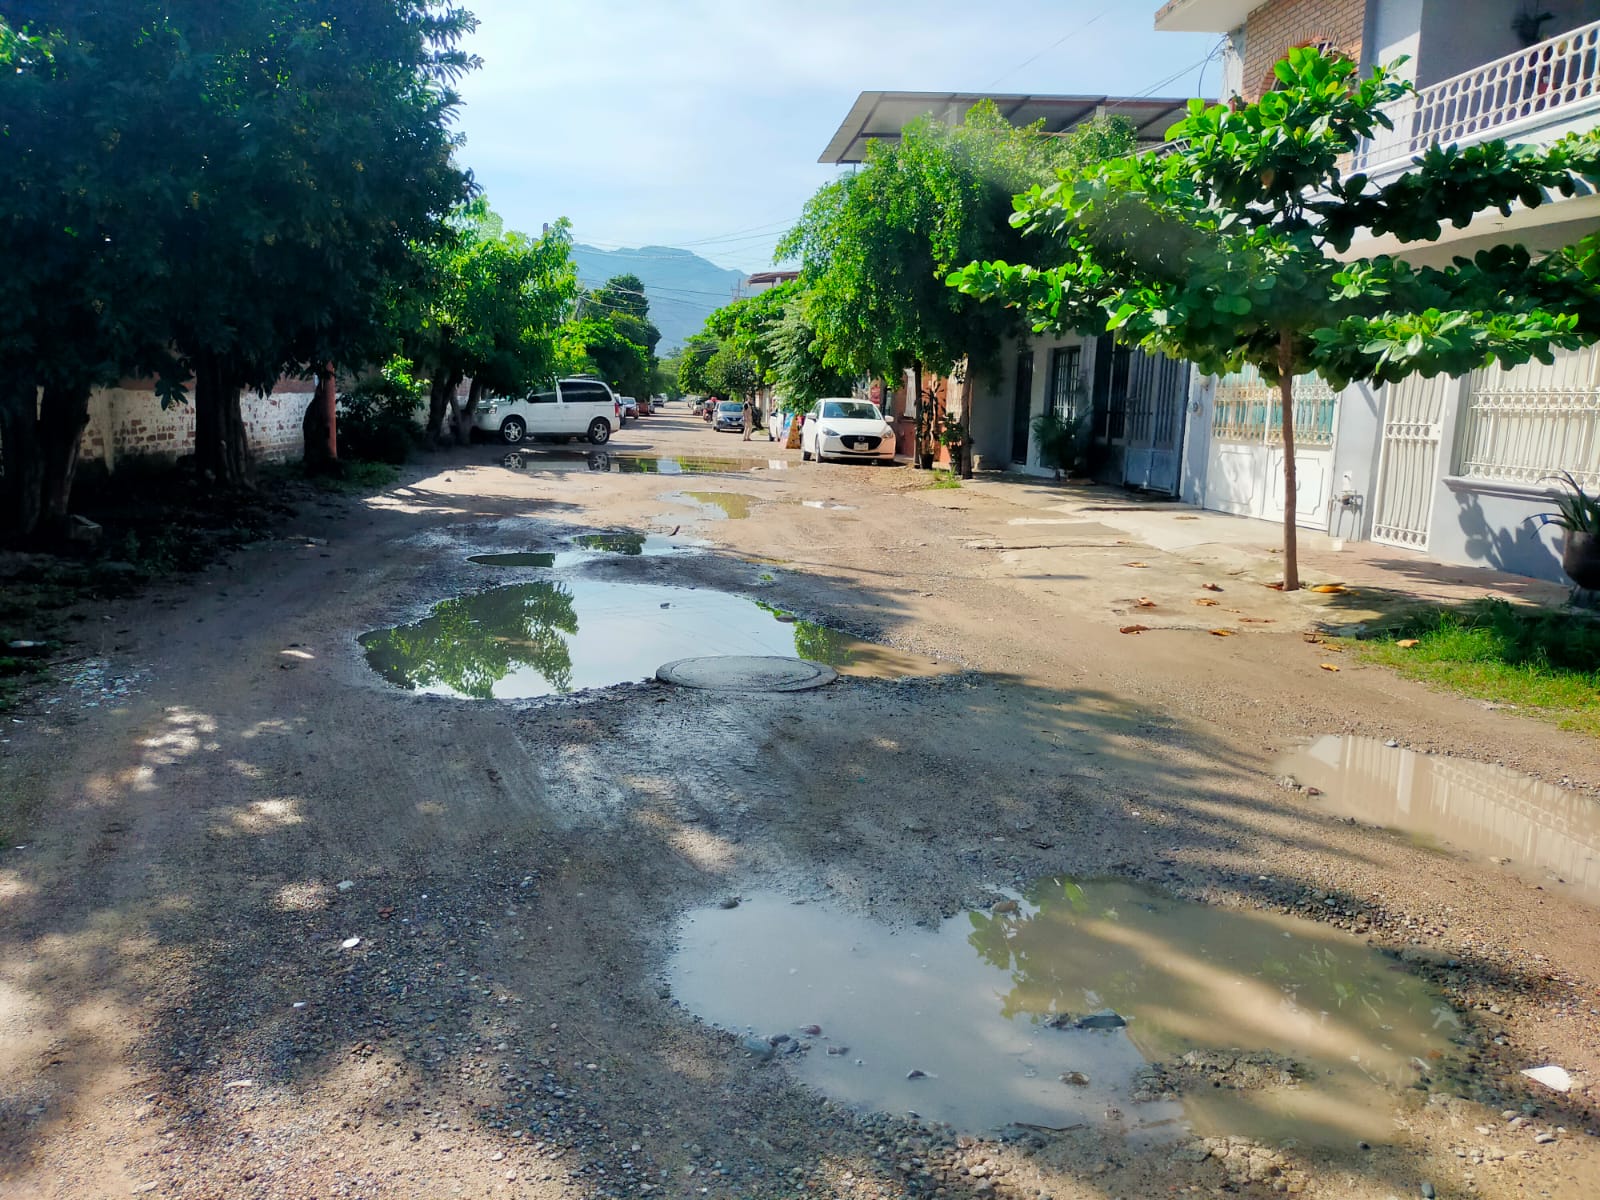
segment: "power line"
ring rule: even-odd
[[[1113,3],[1087,21],[1077,25],[1048,46],[1017,65],[1003,72],[988,84],[984,85],[984,91],[992,88],[1000,81],[1035,62],[1073,37],[1081,33],[1119,7],[1118,3]]]

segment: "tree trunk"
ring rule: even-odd
[[[973,421],[972,407],[975,394],[971,372],[970,359],[966,365],[962,381],[962,417],[963,435],[961,443],[961,475],[963,479],[973,479],[973,439],[972,435]]]
[[[195,391],[194,398],[196,418],[195,451],[197,468],[202,477],[225,486],[251,486],[252,465],[241,405],[241,384],[220,359],[206,353],[195,360]]]
[[[39,423],[39,439],[43,453],[42,520],[52,533],[64,532],[76,469],[79,462],[82,434],[88,422],[88,408],[92,387],[87,382],[73,386],[47,385],[44,392],[42,412]]]
[[[1297,528],[1296,524],[1297,492],[1294,431],[1293,370],[1293,335],[1286,331],[1280,334],[1278,359],[1280,403],[1282,411],[1284,498],[1284,562],[1283,591],[1288,592],[1298,590],[1300,586],[1297,556]]]
[[[455,435],[457,443],[461,445],[469,444],[473,418],[480,404],[485,387],[475,376],[470,385],[465,406],[455,410]],[[454,390],[451,394],[452,409],[455,409],[456,398]]]
[[[933,462],[934,452],[929,444],[928,429],[928,414],[925,410],[926,400],[923,393],[923,369],[919,360],[913,367],[913,386],[915,398],[914,413],[914,438],[915,464],[920,469],[931,469]]]
[[[20,540],[31,536],[37,528],[41,514],[44,459],[38,432],[38,391],[32,375],[27,373],[11,374],[0,374],[0,540]]]
[[[443,427],[446,414],[454,409],[454,397],[462,377],[459,373],[442,369],[440,373],[434,375],[431,385],[427,434],[429,444],[435,448],[441,447],[443,440]]]
[[[337,383],[335,365],[331,362],[323,362],[318,368],[315,388],[304,415],[302,425],[304,448],[304,468],[309,475],[337,475],[343,472],[338,458],[336,421]]]

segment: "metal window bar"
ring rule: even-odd
[[[1070,420],[1079,415],[1082,390],[1080,374],[1081,348],[1077,346],[1055,347],[1051,355],[1050,397],[1049,402],[1050,411],[1065,420]]]
[[[1266,382],[1255,367],[1247,366],[1218,380],[1215,394],[1212,431],[1217,440],[1274,443],[1282,443],[1282,426],[1278,386]],[[1332,446],[1339,395],[1315,373],[1295,377],[1292,391],[1295,414],[1295,438],[1297,446]]]
[[[1558,471],[1568,470],[1586,487],[1600,486],[1600,346],[1579,351],[1558,353],[1550,366],[1533,361],[1511,369],[1495,364],[1474,372],[1469,379],[1456,473],[1463,477],[1536,484]]]
[[[1386,110],[1395,127],[1377,130],[1356,154],[1356,166],[1363,170],[1408,159],[1434,145],[1473,140],[1498,128],[1566,108],[1591,107],[1600,103],[1600,21],[1595,21],[1429,86],[1391,104]]]

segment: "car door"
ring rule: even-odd
[[[616,424],[610,393],[604,384],[587,380],[563,381],[561,387],[565,425],[563,432],[578,435],[585,435],[594,416],[602,416],[612,425]]]
[[[815,455],[819,445],[818,436],[818,430],[820,426],[820,418],[821,406],[819,402],[806,412],[802,432],[802,442],[803,448],[808,448]]]
[[[554,432],[557,397],[553,389],[532,393],[515,402],[511,410],[525,422],[527,433],[534,435],[544,435]]]

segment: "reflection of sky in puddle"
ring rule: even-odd
[[[737,474],[764,470],[787,469],[787,461],[766,459],[758,460],[711,456],[688,456],[656,457],[591,453],[587,460],[588,469],[599,472],[657,474],[662,475]]]
[[[361,638],[369,665],[391,682],[412,691],[484,699],[527,698],[648,678],[665,662],[702,655],[791,655],[830,664],[846,675],[885,677],[935,673],[945,668],[783,613],[737,596],[714,591],[571,578],[518,584],[445,600],[416,624],[368,633]]]
[[[694,1012],[720,1026],[771,1035],[818,1023],[825,1033],[806,1055],[787,1059],[807,1082],[848,1104],[894,1112],[909,1110],[974,1131],[1019,1121],[1058,1128],[1083,1122],[1150,1137],[1176,1135],[1183,1117],[1198,1130],[1341,1145],[1391,1134],[1392,1090],[1416,1079],[1409,1059],[1449,1050],[1457,1019],[1422,983],[1391,960],[1339,932],[1273,915],[1234,913],[1175,900],[1129,883],[1051,880],[1032,886],[1018,914],[964,913],[936,931],[905,930],[770,895],[752,896],[734,910],[698,910],[685,921],[671,968],[675,995]],[[1131,1100],[1133,1076],[1149,1061],[1172,1061],[1191,1049],[1237,1049],[1285,1054],[1310,1068],[1315,1078],[1292,1088],[1244,1090],[1195,1086],[1183,1103]],[[1056,1013],[1084,1014],[1110,1007],[1130,1020],[1125,1030],[1052,1029],[1043,1022]],[[1089,1076],[1087,1087],[1060,1081],[1069,1070]],[[828,1055],[828,1045],[850,1047],[847,1054]]]
[[[1453,757],[1428,755],[1389,746],[1373,738],[1323,736],[1280,763],[1281,770],[1324,793],[1316,802],[1336,814],[1399,829],[1481,857],[1511,860],[1507,867],[1549,884],[1554,876],[1570,885],[1575,893],[1590,903],[1600,903],[1600,805],[1589,797],[1496,766]]]

